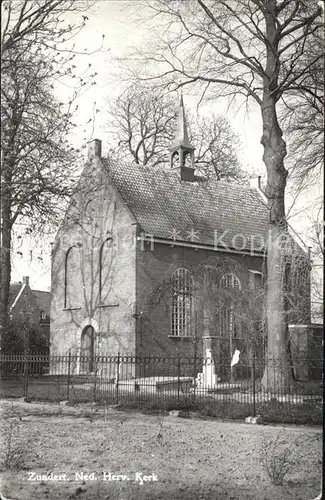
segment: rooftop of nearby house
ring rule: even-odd
[[[35,298],[40,311],[44,311],[49,317],[50,314],[50,309],[51,293],[46,291],[31,290]],[[29,286],[29,277],[23,277],[23,282],[13,283],[10,284],[9,293],[9,308],[13,307],[19,296],[22,292],[25,286]]]
[[[51,297],[51,293],[46,291],[32,290],[34,296],[35,296],[39,309],[45,312],[49,315],[50,315]]]
[[[23,284],[24,283],[12,283],[10,284],[9,295],[9,307],[12,307],[18,295],[22,288]]]

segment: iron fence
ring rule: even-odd
[[[1,382],[0,393],[1,397],[21,397],[40,400],[79,402],[91,401],[108,404],[156,409],[178,409],[197,410],[212,415],[230,418],[240,418],[251,415],[261,414],[265,420],[304,423],[321,423],[323,397],[322,360],[306,358],[300,361],[299,367],[282,365],[270,358],[267,363],[259,358],[252,357],[238,363],[232,367],[227,362],[227,366],[215,365],[212,359],[204,357],[185,357],[181,355],[170,357],[126,355],[118,353],[113,356],[77,356],[72,354],[49,356],[51,355],[25,353],[21,354],[0,354]]]

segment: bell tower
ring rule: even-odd
[[[188,137],[186,118],[183,99],[181,95],[178,117],[176,133],[170,148],[170,165],[172,169],[176,169],[180,172],[181,180],[192,182],[195,180],[194,170],[195,172],[194,159],[194,154],[195,148],[191,144]]]

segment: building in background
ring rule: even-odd
[[[50,308],[51,296],[50,292],[42,291],[35,291],[30,288],[29,277],[24,276],[22,282],[10,284],[9,303],[10,325],[8,332],[2,340],[2,350],[6,352],[10,351],[15,352],[21,352],[27,349],[31,352],[49,352],[50,320]]]

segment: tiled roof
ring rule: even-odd
[[[50,314],[51,294],[50,292],[44,291],[40,291],[32,290],[33,295],[35,296],[38,307],[49,315]]]
[[[213,246],[216,240],[219,240],[219,246],[247,250],[253,249],[263,251],[266,241],[268,218],[268,211],[258,192],[252,188],[240,185],[215,180],[188,182],[181,180],[178,172],[164,169],[140,167],[134,164],[126,164],[118,163],[109,159],[104,159],[103,163],[109,174],[110,178],[134,216],[142,231],[158,238],[179,241],[184,241]]]
[[[23,285],[23,283],[12,283],[10,284],[9,295],[9,306],[10,308],[13,304],[15,300]]]

